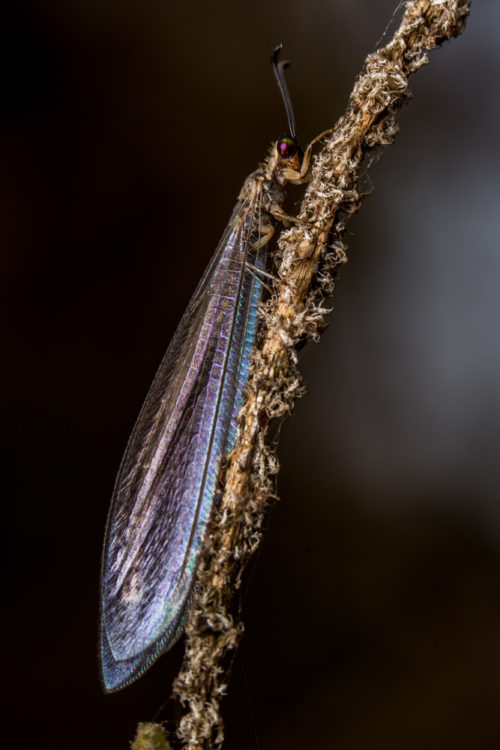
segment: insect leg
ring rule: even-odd
[[[309,177],[310,162],[312,153],[312,149],[316,143],[317,143],[322,139],[333,132],[333,128],[324,131],[311,141],[307,147],[303,157],[300,170],[291,170],[293,169],[284,170],[284,175],[285,179],[293,184],[302,184],[308,181]]]

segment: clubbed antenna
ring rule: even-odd
[[[286,113],[290,135],[295,141],[296,135],[296,130],[294,114],[290,96],[285,78],[284,71],[291,64],[289,60],[277,61],[283,44],[280,44],[273,49],[271,57],[271,64],[279,87]]]

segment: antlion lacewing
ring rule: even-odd
[[[164,652],[172,646],[183,631],[195,581],[196,569],[213,503],[221,458],[232,450],[257,327],[257,312],[263,284],[259,277],[265,271],[267,248],[277,220],[287,219],[283,208],[286,183],[299,184],[307,179],[312,145],[322,136],[314,140],[303,157],[296,139],[295,122],[283,72],[288,63],[277,61],[281,45],[272,52],[272,63],[285,106],[290,133],[276,141],[265,163],[246,179],[234,210],[213,257],[193,295],[156,374],[130,438],[116,480],[106,528],[102,568],[101,605],[101,662],[105,690],[114,692],[135,680]]]

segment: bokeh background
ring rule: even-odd
[[[338,118],[366,54],[375,48],[395,8],[395,0],[276,0],[272,3],[81,0],[22,1],[3,9],[0,31],[0,155],[3,335],[4,582],[3,735],[11,729],[24,748],[127,748],[137,720],[173,717],[171,705],[162,708],[182,657],[181,643],[133,686],[111,697],[102,694],[97,666],[98,582],[102,535],[115,473],[140,405],[176,325],[228,219],[241,184],[286,125],[268,61],[271,48],[281,40],[293,65],[288,76],[303,145]],[[244,595],[245,636],[225,706],[227,750],[491,749],[500,747],[500,350],[499,53],[500,2],[476,0],[464,35],[431,54],[431,63],[411,80],[414,98],[402,113],[400,135],[371,171],[365,187],[372,192],[349,227],[349,263],[341,269],[330,326],[319,346],[306,346],[301,358],[309,393],[282,428],[280,495],[261,554],[247,577]]]

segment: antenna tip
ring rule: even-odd
[[[273,48],[271,55],[271,63],[275,65],[277,64],[278,57],[283,45],[281,42],[280,44],[279,44]]]

